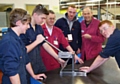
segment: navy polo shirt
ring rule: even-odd
[[[110,56],[114,56],[118,64],[118,65],[120,69],[120,30],[116,29],[115,29],[113,33],[108,39],[106,46],[100,54],[100,56],[104,58],[108,58]]]
[[[28,53],[29,58],[30,56],[30,60],[34,73],[37,74],[43,72],[47,71],[46,70],[46,69],[42,61],[42,59],[40,55],[40,46],[45,42],[42,42],[42,43],[38,45]],[[41,34],[44,35],[43,29],[42,29],[40,25],[35,25],[35,31],[33,28],[31,24],[30,23],[30,27],[26,32],[26,34],[23,34],[20,36],[25,45],[26,46],[32,43],[36,40],[37,35]]]
[[[2,84],[11,84],[10,81],[9,77],[18,74],[20,75],[20,78],[21,84],[26,84],[26,64],[30,63],[29,62],[29,59],[27,53],[26,55],[26,50],[25,46],[19,36],[17,36],[17,34],[10,28],[9,27],[7,34],[3,35],[2,40],[0,40],[0,68],[4,74],[3,73]]]

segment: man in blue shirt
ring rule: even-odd
[[[35,75],[31,67],[31,63],[29,62],[29,58],[27,54],[26,53],[26,49],[24,44],[20,38],[20,34],[22,34],[26,32],[26,31],[29,27],[29,23],[31,18],[29,17],[31,16],[26,13],[28,12],[24,10],[19,8],[17,8],[13,10],[10,14],[10,28],[9,28],[7,33],[4,35],[3,36],[1,41],[0,42],[0,70],[2,70],[3,74],[2,80],[2,84],[27,84],[26,73],[26,69],[34,79],[42,79],[41,76],[45,77],[45,78],[47,77],[43,74],[41,74]]]
[[[100,22],[99,27],[99,29],[102,35],[106,38],[108,38],[108,40],[106,46],[103,50],[97,57],[90,67],[82,67],[79,69],[88,73],[94,69],[100,66],[101,65],[111,57],[109,56],[115,56],[116,61],[120,69],[120,31],[113,26],[115,25],[111,24],[113,23],[107,20],[103,20],[105,21]]]

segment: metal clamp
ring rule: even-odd
[[[61,69],[60,72],[60,76],[87,76],[86,72],[82,72],[78,70],[79,71],[75,71],[74,66],[74,61],[75,57],[74,59],[75,54],[71,54],[70,52],[64,52],[59,49],[55,46],[46,40],[45,39],[46,42],[57,50],[59,51],[58,56],[60,58],[68,58],[65,62],[65,63]],[[70,58],[72,58],[72,69],[70,71],[66,70],[65,69],[66,66]]]

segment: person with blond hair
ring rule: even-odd
[[[90,67],[82,67],[79,69],[88,73],[96,68],[100,66],[110,58],[110,56],[116,57],[115,58],[117,63],[120,69],[120,30],[119,30],[116,28],[115,27],[112,22],[108,20],[103,20],[105,21],[100,22],[99,27],[100,32],[104,37],[108,39],[108,40],[105,47],[100,53]]]

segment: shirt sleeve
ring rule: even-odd
[[[69,44],[64,35],[62,31],[61,30],[59,31],[60,41],[59,41],[61,45],[62,43],[62,45],[65,49]]]
[[[26,60],[25,58],[26,62],[26,66],[30,61],[30,58],[27,53],[27,48],[24,49],[26,49],[25,54],[25,56]]]
[[[9,76],[13,76],[17,74],[18,72],[19,62],[20,58],[19,51],[20,51],[16,44],[12,42],[6,41],[8,42],[3,42],[2,47],[5,47],[0,51],[3,53],[2,56],[3,54],[2,58],[3,66],[3,70],[4,74],[8,75]]]
[[[120,45],[118,41],[118,40],[115,39],[117,38],[109,38],[107,42],[106,46],[100,54],[100,56],[104,58],[108,58],[110,56],[115,56],[116,52],[118,52],[120,49]]]
[[[39,34],[42,34],[45,39],[44,32],[41,26],[40,25],[40,30]],[[41,46],[46,42],[44,41],[40,43],[40,47]]]

